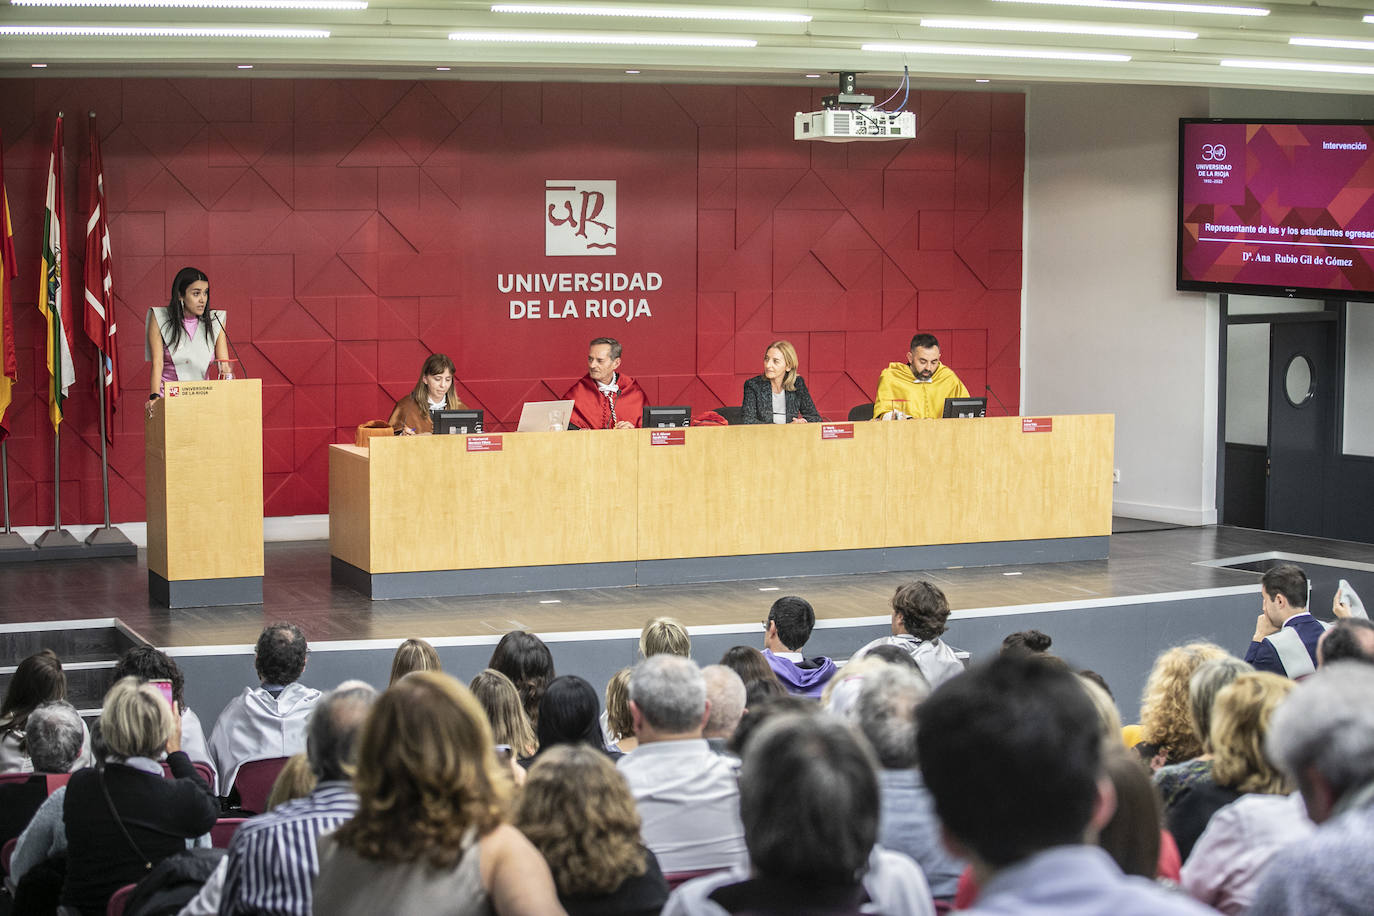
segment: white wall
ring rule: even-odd
[[[1113,510],[1118,514],[1189,524],[1215,523],[1217,315],[1215,298],[1175,291],[1177,118],[1209,115],[1209,95],[1206,89],[1111,86],[1041,85],[1027,92],[1027,194],[1023,414],[1110,412],[1116,414],[1116,466],[1121,472]]]
[[[1371,394],[1374,394],[1374,303],[1359,302],[1348,305],[1347,327],[1343,449],[1346,454],[1374,456],[1374,413],[1370,409]]]

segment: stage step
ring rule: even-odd
[[[150,644],[116,617],[92,620],[50,621],[0,626],[0,656],[7,664],[0,666],[0,693],[8,689],[9,681],[22,659],[48,648],[57,654],[62,663],[67,682],[67,699],[85,714],[89,710],[98,711],[105,693],[113,681],[113,670],[120,656],[128,649]]]

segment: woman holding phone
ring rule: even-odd
[[[225,311],[209,309],[209,278],[196,267],[183,267],[173,280],[169,305],[150,308],[145,319],[145,358],[152,364],[147,414],[152,416],[152,402],[162,396],[165,383],[206,378],[212,361],[218,363],[221,378],[232,378],[228,352],[228,341],[225,328]]]
[[[465,408],[453,388],[455,365],[451,359],[443,354],[432,354],[423,364],[419,380],[413,390],[397,402],[387,423],[400,435],[410,435],[433,432],[432,410],[457,410]]]

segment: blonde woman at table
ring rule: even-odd
[[[744,384],[742,411],[742,424],[791,423],[819,422],[821,418],[798,371],[798,360],[795,348],[786,339],[770,343],[765,352],[763,374],[750,379]]]
[[[164,383],[205,379],[212,361],[219,363],[220,378],[232,378],[224,311],[209,309],[209,278],[196,267],[183,267],[173,280],[169,306],[150,308],[145,319],[145,357],[151,364],[150,392],[146,414],[151,418],[153,401],[163,396]]]
[[[453,388],[455,365],[451,359],[443,354],[432,354],[423,365],[419,379],[413,391],[398,401],[387,423],[400,435],[410,435],[433,432],[432,409],[456,410],[465,408]]]

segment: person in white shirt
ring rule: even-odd
[[[655,853],[665,874],[730,868],[747,863],[743,825],[740,819],[737,763],[712,751],[702,733],[710,711],[705,682],[699,667],[689,659],[660,653],[638,664],[630,675],[630,707],[639,746],[617,764],[627,781],[641,817],[643,842]]]
[[[229,702],[217,720],[209,742],[209,749],[219,776],[221,791],[227,792],[233,787],[239,767],[247,761],[291,756],[306,750],[305,732],[310,715],[322,692],[298,683],[306,665],[308,645],[300,629],[293,624],[280,622],[265,627],[258,640],[255,655],[255,668],[261,682],[259,686],[246,686],[242,694]]]

